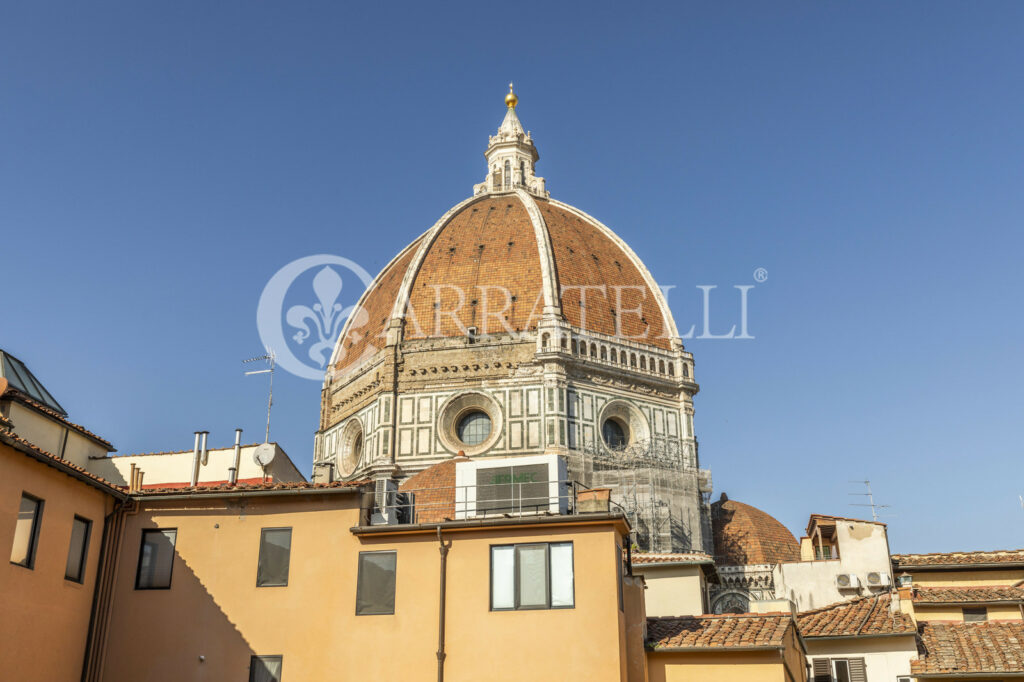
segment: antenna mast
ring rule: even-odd
[[[868,497],[868,503],[850,503],[851,506],[871,507],[872,513],[873,521],[877,522],[879,518],[878,509],[890,508],[890,505],[884,504],[875,504],[873,496],[870,481],[866,480],[861,481],[849,481],[853,483],[862,483],[866,486],[867,492],[865,493],[848,493],[849,495],[864,496]]]
[[[269,442],[271,411],[273,400],[273,380],[276,356],[273,350],[268,348],[266,354],[244,360],[243,364],[259,361],[265,361],[269,363],[269,369],[245,372],[245,375],[252,375],[269,373],[270,377],[269,385],[269,389],[265,443]]]

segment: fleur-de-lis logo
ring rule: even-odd
[[[353,330],[365,323],[365,313],[355,309],[359,296],[372,280],[368,272],[357,264],[340,256],[318,255],[295,260],[279,270],[268,282],[261,295],[257,311],[257,325],[263,346],[275,350],[279,366],[295,375],[319,381],[323,380],[324,372],[347,319],[352,316]],[[362,286],[345,288],[340,272],[342,268],[356,274]],[[316,273],[313,278],[311,290],[293,286],[305,273],[314,269]],[[285,297],[296,298],[296,293],[300,294],[299,300],[303,302],[286,307]],[[349,301],[347,306],[342,299],[343,294]]]
[[[338,300],[343,288],[343,280],[330,266],[325,266],[314,277],[312,287],[317,299],[312,308],[306,305],[294,305],[287,310],[286,319],[289,326],[298,330],[292,337],[299,344],[303,344],[312,337],[316,341],[310,345],[307,351],[308,358],[323,368],[329,358],[329,354],[340,334],[343,324],[354,309],[354,305],[344,307]]]

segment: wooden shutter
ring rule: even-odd
[[[816,658],[812,660],[813,668],[813,682],[832,682],[831,666],[829,658]]]
[[[867,682],[867,679],[864,658],[852,658],[848,660],[851,682]]]

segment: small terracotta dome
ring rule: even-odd
[[[720,500],[711,505],[715,560],[717,565],[732,566],[759,564],[773,564],[800,561],[800,545],[792,533],[778,520],[761,510],[746,504],[731,500],[723,493]]]

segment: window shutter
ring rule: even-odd
[[[831,667],[829,658],[815,658],[813,661],[813,678],[814,682],[832,682]]]
[[[851,682],[867,682],[867,679],[864,658],[852,658],[848,660]]]

